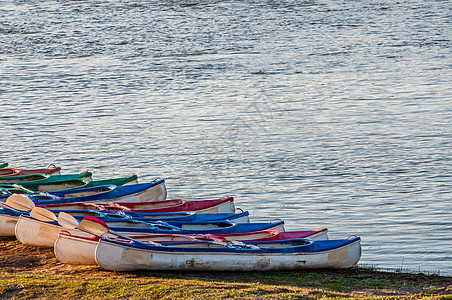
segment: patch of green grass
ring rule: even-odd
[[[260,284],[262,283],[242,283],[218,282],[199,280],[142,278],[107,279],[101,278],[82,278],[70,276],[42,275],[9,275],[0,277],[0,299],[48,299],[52,298],[67,299],[193,299],[217,300],[222,299],[262,299],[266,298],[277,299],[302,299],[311,294],[323,293],[316,289],[309,289],[293,286]],[[336,297],[341,295],[340,293],[328,292],[332,296]]]
[[[362,299],[390,299],[392,292],[382,296],[387,288],[397,289],[397,285],[391,284],[385,279],[366,278],[362,279],[328,276],[327,272],[251,272],[249,273],[235,273],[230,276],[223,276],[223,281],[216,276],[204,275],[205,279],[189,278],[180,278],[190,276],[185,274],[166,276],[166,274],[148,275],[116,277],[112,278],[95,277],[89,278],[75,276],[51,275],[0,275],[0,299],[7,299],[123,299],[204,299],[208,300],[235,299],[339,299],[343,298]],[[419,291],[417,296],[435,298],[435,287],[430,287],[429,292]],[[400,287],[407,287],[410,283],[402,283]]]

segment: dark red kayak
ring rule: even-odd
[[[267,230],[244,233],[222,234],[217,235],[213,234],[201,235],[195,235],[196,239],[202,240],[204,236],[207,240],[230,241],[267,241],[288,240],[293,239],[306,238],[320,240],[327,240],[328,238],[327,232],[328,234],[327,228],[317,230],[299,231],[282,232],[274,230]]]
[[[61,169],[62,168],[54,166],[56,167],[37,169],[26,169],[8,168],[4,168],[0,169],[0,177],[15,176],[27,175],[38,174],[49,174],[47,175],[58,173],[58,175]]]
[[[194,211],[198,213],[231,213],[235,211],[234,202],[234,197],[226,197],[224,198],[210,200],[188,201],[181,199],[168,200],[151,202],[139,202],[129,203],[125,202],[117,203],[106,203],[105,208],[115,208],[120,210],[138,212],[171,212]]]
[[[296,231],[282,232],[275,230],[266,230],[243,233],[221,234],[197,234],[193,235],[163,234],[142,235],[138,236],[130,236],[136,239],[143,241],[166,242],[171,242],[195,240],[218,241],[226,242],[231,241],[273,241],[306,238],[316,240],[328,240],[328,231],[326,227],[322,229],[316,230]]]

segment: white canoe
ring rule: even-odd
[[[99,239],[95,237],[90,237],[73,235],[67,232],[60,232],[54,246],[54,251],[57,259],[64,263],[69,264],[96,265],[95,252]],[[161,235],[157,234],[140,237],[136,236],[132,237],[143,242],[149,241],[160,242],[164,241],[169,242],[191,241],[196,239],[196,236],[176,235]],[[270,237],[273,231],[259,231],[261,232],[251,233],[227,235],[220,236],[230,241],[235,240],[245,241],[264,239]],[[320,230],[318,231],[306,231],[309,233],[313,232],[307,238],[317,241],[324,240],[328,240],[327,230]],[[232,235],[234,239],[231,238]]]
[[[279,270],[294,270],[320,268],[350,268],[359,261],[361,254],[360,237],[348,240],[332,240],[315,242],[308,239],[305,245],[299,244],[290,245],[290,242],[279,241],[275,242],[266,242],[267,245],[259,244],[259,249],[230,248],[215,244],[205,243],[205,247],[199,244],[192,248],[187,244],[176,246],[164,246],[144,245],[140,243],[124,243],[102,239],[98,243],[96,250],[96,263],[103,269],[114,271],[166,270],[189,271],[256,271]]]

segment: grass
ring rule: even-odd
[[[317,289],[280,285],[273,285],[258,283],[236,283],[200,280],[163,279],[147,278],[121,280],[115,279],[96,278],[86,279],[69,276],[22,275],[18,276],[1,276],[0,293],[3,299],[9,298],[24,299],[45,299],[54,298],[57,294],[59,299],[125,299],[247,299],[265,298],[278,299],[299,299],[311,295],[333,297],[342,297],[343,293],[332,291],[324,291]]]
[[[88,299],[210,299],[214,300],[225,299],[339,299],[343,298],[360,299],[452,299],[452,287],[438,285],[435,281],[436,276],[425,277],[424,280],[431,281],[428,289],[420,289],[412,282],[406,281],[392,283],[389,277],[377,276],[382,278],[354,278],[342,277],[331,274],[327,270],[311,272],[251,272],[223,274],[209,273],[192,274],[180,273],[140,273],[123,275],[116,273],[110,278],[104,276],[88,278],[80,276],[66,275],[47,275],[43,274],[25,275],[0,275],[0,299],[7,299]],[[359,274],[362,270],[354,267],[353,273]]]

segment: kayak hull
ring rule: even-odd
[[[329,250],[306,252],[302,250],[293,249],[293,252],[281,251],[240,250],[228,248],[215,249],[205,248],[185,248],[150,246],[146,247],[101,239],[98,243],[96,250],[96,262],[101,268],[112,271],[148,271],[161,270],[184,271],[258,271],[281,270],[297,270],[321,268],[350,268],[359,261],[361,254],[360,238],[356,238],[340,247],[333,247]]]

